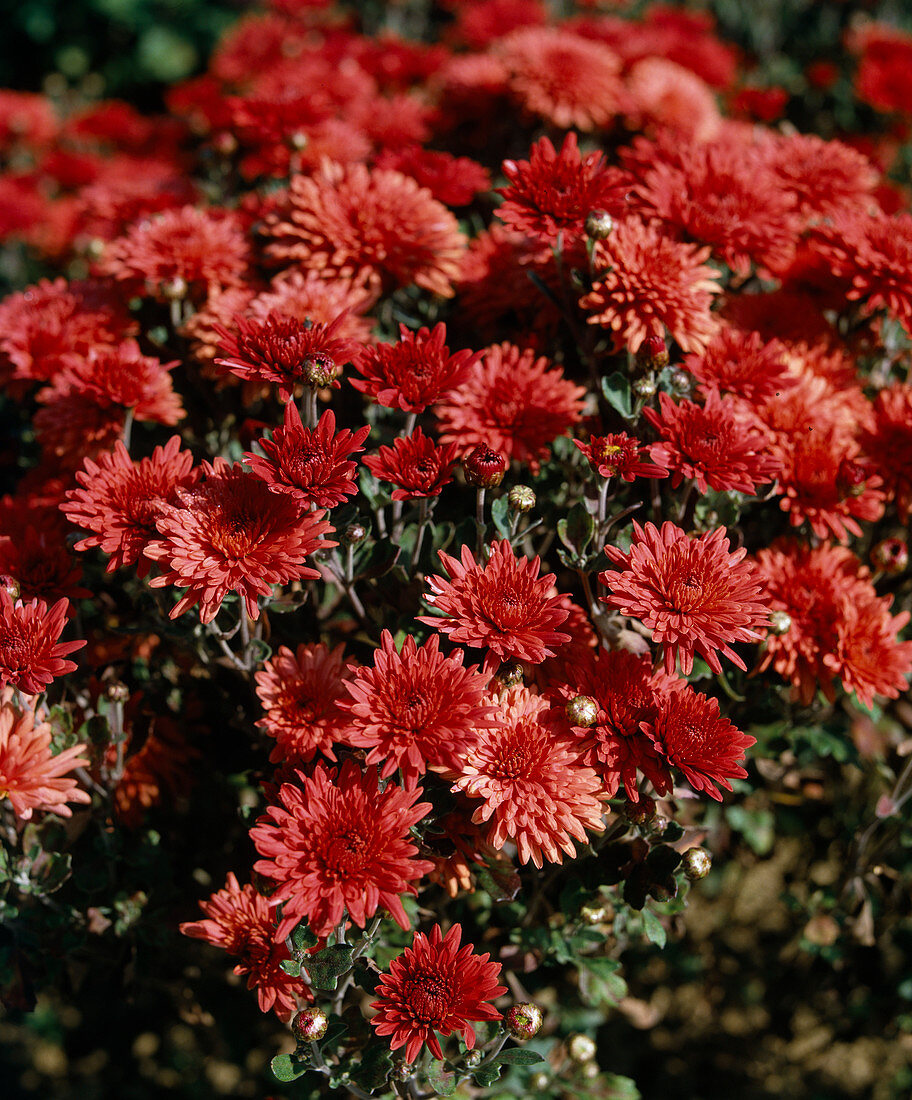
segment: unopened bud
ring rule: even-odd
[[[188,286],[185,280],[177,275],[174,279],[163,281],[160,285],[161,296],[168,300],[181,300],[186,297],[188,290]]]
[[[642,826],[651,822],[656,815],[656,804],[654,799],[648,796],[644,796],[636,803],[628,802],[624,809],[625,816],[633,825]]]
[[[583,1065],[581,1069],[582,1076],[587,1079],[593,1079],[599,1076],[601,1071],[599,1065],[594,1060],[590,1060]]]
[[[585,220],[585,233],[591,240],[604,240],[608,238],[614,229],[614,220],[608,212],[602,209],[594,209],[589,212]]]
[[[18,581],[12,576],[8,574],[0,575],[0,589],[4,590],[14,601],[20,598],[20,586]]]
[[[335,360],[327,354],[315,353],[306,357],[301,365],[301,376],[304,383],[314,389],[322,388],[331,384],[337,375],[337,366]]]
[[[583,695],[578,695],[567,702],[565,710],[568,719],[571,725],[586,728],[593,726],[598,721],[598,705],[593,698]]]
[[[772,610],[769,616],[769,630],[771,634],[778,636],[785,634],[791,629],[792,623],[791,617],[787,612],[780,610]]]
[[[390,1072],[390,1076],[393,1081],[404,1082],[410,1079],[414,1071],[414,1064],[402,1060],[395,1060]]]
[[[865,490],[868,471],[860,464],[844,457],[839,466],[836,478],[836,488],[840,498],[860,496]]]
[[[514,1039],[522,1041],[533,1038],[541,1028],[543,1021],[543,1013],[538,1006],[530,1002],[521,1002],[512,1006],[505,1016],[505,1026],[507,1031]]]
[[[366,527],[361,523],[352,523],[341,532],[341,541],[346,545],[355,545],[364,541],[367,537],[368,532]]]
[[[484,489],[492,488],[501,484],[508,465],[505,457],[484,444],[479,444],[463,461],[466,479],[469,484],[477,488]]]
[[[509,662],[504,662],[499,666],[494,678],[503,688],[509,688],[523,684],[524,671],[521,662],[511,661]]]
[[[570,1039],[568,1045],[568,1052],[571,1059],[576,1062],[581,1064],[591,1061],[594,1057],[596,1053],[596,1045],[592,1038],[584,1034],[575,1034]]]
[[[614,914],[612,908],[603,904],[601,905],[587,905],[582,907],[580,911],[580,915],[585,924],[595,925],[607,923],[613,918]]]
[[[470,1069],[474,1069],[478,1067],[483,1060],[484,1056],[480,1050],[475,1049],[468,1052],[467,1053],[464,1060],[466,1067]]]
[[[709,874],[712,864],[710,855],[706,850],[700,847],[693,847],[684,853],[682,859],[682,867],[685,875],[689,881],[697,881],[703,879]]]
[[[508,496],[508,506],[514,511],[520,513],[527,513],[533,510],[536,504],[536,495],[533,489],[524,485],[517,485],[510,489]]]
[[[678,368],[672,372],[670,380],[671,386],[674,392],[678,396],[685,396],[690,395],[694,379],[692,375],[684,369]]]
[[[130,693],[128,687],[121,682],[117,681],[108,685],[106,689],[106,695],[109,701],[116,703],[124,703],[129,699]]]
[[[295,1015],[292,1022],[292,1032],[298,1041],[307,1043],[319,1041],[325,1035],[328,1025],[328,1018],[325,1011],[316,1007],[311,1007],[302,1010]]]
[[[650,375],[634,380],[632,387],[633,391],[638,397],[649,398],[654,396],[657,391],[657,387],[655,379]]]
[[[310,140],[308,135],[302,131],[295,131],[288,139],[291,148],[298,152],[302,152],[308,147]]]
[[[666,366],[669,361],[669,353],[664,339],[657,335],[651,335],[643,341],[636,353],[636,360],[642,369],[659,370]]]
[[[877,543],[871,551],[871,562],[877,570],[892,575],[896,575],[905,571],[909,563],[908,545],[904,540],[897,538],[888,538]]]
[[[540,1071],[533,1074],[529,1079],[529,1084],[532,1094],[540,1093],[546,1090],[550,1083],[550,1077],[545,1073]]]
[[[214,148],[220,155],[227,156],[233,155],[238,150],[238,144],[234,135],[228,131],[221,131],[213,137],[212,142]]]

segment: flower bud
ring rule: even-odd
[[[4,590],[14,601],[20,598],[20,586],[18,581],[12,576],[8,574],[4,574],[0,576],[0,589]]]
[[[860,496],[865,490],[868,473],[864,466],[847,458],[843,458],[839,465],[836,477],[836,489],[841,498]]]
[[[593,1079],[599,1076],[601,1071],[599,1065],[593,1059],[583,1064],[581,1071],[583,1077],[587,1079]]]
[[[368,532],[365,526],[361,523],[352,523],[341,532],[341,541],[346,545],[355,545],[364,541],[367,537]]]
[[[331,384],[337,375],[337,366],[334,359],[328,355],[321,353],[313,353],[305,358],[301,365],[301,376],[304,383],[314,389],[322,388]]]
[[[905,571],[908,566],[909,560],[908,545],[904,540],[897,538],[888,538],[877,543],[873,548],[870,555],[873,566],[879,571],[892,575],[896,575]]]
[[[651,822],[656,817],[656,805],[655,800],[648,796],[644,796],[636,803],[628,802],[624,809],[624,814],[631,824],[642,826]]]
[[[183,300],[186,296],[188,292],[188,286],[185,280],[181,276],[177,276],[172,279],[164,281],[160,284],[160,292],[163,298],[170,300]]]
[[[540,1093],[546,1090],[550,1083],[550,1077],[545,1073],[540,1071],[533,1074],[529,1079],[529,1084],[532,1094]]]
[[[319,1041],[325,1035],[328,1025],[328,1017],[323,1009],[315,1007],[309,1007],[298,1012],[294,1017],[292,1023],[292,1033],[298,1041],[307,1043]]]
[[[109,684],[106,689],[106,693],[107,699],[113,703],[124,703],[129,699],[130,693],[128,687],[121,682],[116,681]]]
[[[505,1017],[505,1028],[512,1038],[521,1041],[533,1038],[541,1028],[543,1021],[543,1013],[538,1006],[530,1002],[520,1002],[513,1005]]]
[[[303,152],[308,146],[310,138],[305,131],[296,131],[289,136],[288,141],[292,149],[298,152]]]
[[[221,131],[214,135],[212,142],[213,147],[221,156],[231,156],[238,150],[238,144],[236,138],[230,131]]]
[[[584,226],[586,235],[593,240],[604,240],[608,238],[614,229],[614,220],[608,212],[602,209],[593,209],[587,215]]]
[[[596,1051],[596,1044],[590,1036],[578,1033],[573,1035],[569,1040],[568,1051],[570,1058],[575,1062],[582,1064],[590,1061],[595,1057]]]
[[[790,616],[787,612],[780,610],[772,610],[769,616],[769,632],[774,635],[779,636],[785,634],[791,629],[792,621]]]
[[[516,661],[510,661],[508,662],[503,662],[498,668],[494,678],[501,687],[506,689],[523,684],[524,671],[521,663]]]
[[[678,368],[672,372],[670,380],[671,386],[674,392],[678,396],[687,396],[691,393],[694,379],[690,373],[682,368]]]
[[[585,923],[591,925],[605,924],[610,922],[614,916],[614,912],[612,907],[602,904],[598,905],[584,905],[580,911],[580,916]]]
[[[646,338],[640,346],[636,353],[636,360],[641,369],[659,370],[668,365],[669,353],[664,339],[656,334]]]
[[[565,710],[568,719],[571,725],[586,728],[593,726],[598,721],[598,705],[593,698],[583,695],[578,695],[567,702]]]
[[[464,1061],[467,1068],[474,1069],[480,1065],[484,1058],[482,1051],[474,1049],[466,1053]]]
[[[710,855],[706,850],[700,847],[693,847],[684,853],[682,859],[682,867],[685,875],[689,881],[698,881],[706,877],[711,869],[712,864]]]
[[[533,489],[524,485],[517,485],[510,489],[508,496],[508,506],[514,511],[520,513],[527,513],[533,510],[536,504],[536,495]]]
[[[390,1077],[393,1081],[404,1082],[410,1079],[414,1071],[414,1065],[401,1059],[397,1059],[393,1063],[390,1073]]]
[[[657,386],[655,380],[650,376],[645,376],[634,381],[632,385],[633,392],[639,397],[648,398],[654,396],[657,391]]]
[[[479,444],[463,461],[466,479],[469,484],[480,489],[486,489],[495,487],[501,484],[508,465],[505,457],[484,444]]]

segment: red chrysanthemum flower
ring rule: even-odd
[[[474,200],[476,194],[490,189],[490,175],[487,169],[472,159],[462,156],[458,157],[446,152],[430,150],[418,145],[410,145],[400,149],[385,149],[376,160],[375,167],[383,169],[392,169],[411,177],[422,187],[427,188],[436,200],[449,207],[466,206]]]
[[[901,520],[906,521],[912,512],[912,385],[896,382],[878,392],[873,405],[875,424],[864,436],[864,447],[882,478],[886,490],[895,501]]]
[[[264,233],[269,242],[266,253],[281,264],[299,264],[320,272],[324,278],[349,277],[358,282],[378,282],[386,291],[413,284],[449,298],[466,244],[455,217],[414,180],[393,170],[369,170],[363,165],[342,165],[325,162],[313,176],[294,175],[287,196],[276,212],[267,215]]]
[[[56,678],[76,669],[76,664],[63,658],[87,644],[84,640],[58,642],[67,624],[68,599],[61,599],[49,608],[43,600],[24,601],[20,599],[15,601],[4,588],[0,588],[0,687],[10,684],[26,694],[33,695],[43,691]]]
[[[207,919],[181,923],[178,928],[182,934],[205,941],[239,958],[233,972],[240,977],[247,976],[247,989],[256,989],[259,1007],[262,1012],[274,1010],[278,1018],[286,1022],[309,991],[300,978],[294,978],[283,970],[281,964],[291,957],[284,943],[274,943],[273,936],[275,921],[267,900],[258,893],[252,885],[240,886],[235,875],[229,872],[225,886],[198,904]]]
[[[508,85],[511,93],[527,111],[560,128],[589,131],[609,125],[627,101],[619,74],[621,63],[616,54],[602,43],[588,40],[557,27],[531,27],[515,31],[501,39],[496,46],[496,53],[508,70]]]
[[[459,770],[459,760],[473,748],[477,728],[488,725],[495,709],[483,700],[489,676],[478,672],[477,666],[463,667],[463,653],[458,650],[446,658],[440,653],[438,635],[433,635],[420,648],[410,634],[399,653],[388,630],[382,631],[380,647],[374,651],[374,667],[361,667],[345,685],[351,698],[341,704],[347,715],[345,739],[352,746],[371,749],[365,763],[382,766],[381,779],[401,769],[404,784],[411,785],[429,768]]]
[[[618,224],[607,239],[596,243],[593,253],[593,267],[597,274],[591,291],[580,299],[581,308],[593,314],[587,318],[589,324],[599,324],[610,329],[635,353],[649,336],[665,337],[666,328],[684,351],[698,352],[707,345],[715,333],[718,324],[710,311],[714,295],[721,291],[716,270],[704,265],[711,249],[673,240],[657,227],[629,217]]]
[[[177,504],[177,490],[191,486],[196,479],[191,452],[180,450],[181,438],[174,435],[164,447],[156,447],[151,456],[134,463],[121,440],[116,443],[113,452],[100,455],[97,463],[88,458],[75,476],[82,488],[69,490],[60,509],[70,522],[94,533],[76,544],[78,551],[98,546],[109,558],[107,572],[135,564],[140,578],[148,574],[151,564],[144,556],[145,547],[158,535],[155,524],[165,504]]]
[[[481,361],[473,365],[468,379],[435,410],[440,424],[442,441],[456,443],[463,453],[482,443],[510,458],[526,463],[537,473],[539,460],[548,458],[550,443],[580,420],[585,390],[566,379],[560,368],[550,366],[549,360],[505,342],[485,349]]]
[[[82,572],[68,545],[66,525],[55,508],[41,509],[27,502],[11,510],[15,519],[2,525],[8,533],[0,534],[0,576],[12,577],[18,585],[18,595],[25,600],[42,599],[48,602],[64,597],[69,599],[90,598],[93,594],[80,584]]]
[[[388,782],[381,791],[376,770],[364,773],[349,759],[338,772],[318,764],[312,776],[297,772],[302,786],[283,782],[279,792],[280,806],[270,806],[250,834],[261,857],[253,869],[279,883],[269,902],[273,905],[283,903],[282,916],[274,937],[279,943],[305,918],[316,936],[324,936],[335,928],[346,914],[361,929],[380,907],[387,909],[402,928],[410,927],[400,895],[418,893],[414,882],[433,868],[431,862],[414,858],[418,850],[409,838],[409,830],[431,810],[431,803],[417,801],[423,792],[419,786],[405,789]]]
[[[257,295],[249,304],[249,316],[262,319],[273,313],[303,322],[329,324],[339,319],[338,335],[340,339],[352,339],[360,344],[369,341],[373,324],[371,319],[363,316],[375,302],[375,295],[363,286],[345,278],[322,279],[317,272],[292,270],[281,273],[272,280],[269,289]]]
[[[734,490],[753,495],[758,483],[771,482],[778,471],[778,464],[767,452],[768,442],[764,434],[746,419],[735,397],[720,397],[718,389],[710,389],[702,406],[686,400],[677,404],[665,393],[660,393],[660,412],[645,407],[644,414],[657,431],[661,440],[649,447],[650,457],[671,472],[672,488],[677,488],[685,478],[693,479],[699,492],[704,495],[709,487],[716,490]]]
[[[654,716],[643,727],[659,752],[675,767],[681,771],[694,790],[704,792],[720,802],[722,797],[716,783],[731,791],[730,778],[743,778],[748,774],[740,764],[744,757],[745,750],[756,742],[755,738],[743,733],[721,714],[717,700],[698,693],[685,684],[666,695]]]
[[[898,28],[885,23],[864,20],[850,36],[848,46],[854,52],[860,52],[861,56],[855,79],[855,87],[858,98],[882,112],[909,114],[909,106],[912,97],[912,36]]]
[[[777,340],[764,341],[759,332],[747,332],[737,328],[724,326],[701,354],[686,356],[684,366],[707,390],[715,388],[724,393],[729,393],[753,403],[772,397],[793,383],[789,375],[786,347]]]
[[[255,675],[257,695],[264,709],[264,717],[255,723],[278,742],[269,757],[274,764],[287,761],[295,765],[309,762],[318,752],[334,761],[333,745],[343,740],[342,734],[347,724],[347,716],[338,703],[347,699],[345,684],[353,669],[344,661],[342,644],[331,650],[323,644],[300,644],[295,652],[282,645]]]
[[[552,244],[560,233],[582,235],[587,214],[601,209],[615,217],[624,212],[630,179],[618,170],[607,166],[601,153],[596,150],[583,157],[579,150],[576,134],[571,132],[566,135],[559,154],[546,136],[531,147],[528,161],[503,161],[502,170],[510,185],[497,191],[505,200],[496,214],[509,227]]]
[[[805,223],[869,210],[874,203],[873,194],[880,179],[873,164],[861,153],[837,140],[826,140],[812,134],[774,134],[765,131],[767,161],[774,175],[791,199]]]
[[[258,596],[272,596],[271,584],[284,584],[295,579],[319,579],[319,571],[303,564],[310,553],[336,544],[321,537],[334,529],[318,512],[302,512],[297,501],[288,495],[272,493],[261,479],[218,456],[213,464],[202,463],[203,479],[190,489],[177,490],[180,506],[164,505],[156,524],[161,537],[146,546],[144,553],[165,571],[150,582],[153,587],[177,586],[188,590],[169,612],[172,619],[199,603],[202,623],[213,620],[226,595],[233,590],[243,599],[249,618],[259,618]]]
[[[456,452],[456,444],[440,445],[416,428],[409,437],[396,437],[392,447],[380,446],[377,456],[366,456],[362,462],[379,480],[389,482],[397,486],[392,495],[392,500],[404,500],[438,496],[444,486],[452,481]]]
[[[823,662],[840,680],[846,691],[853,691],[864,706],[873,708],[875,695],[896,698],[908,691],[910,674],[912,670],[912,641],[899,641],[899,633],[910,621],[910,612],[905,610],[894,616],[889,613],[892,597],[845,603],[837,626],[837,642],[835,652],[824,656]]]
[[[188,797],[193,785],[192,762],[200,757],[199,751],[188,743],[177,723],[167,715],[156,715],[151,718],[146,736],[138,750],[133,748],[134,730],[128,730],[124,747],[131,750],[114,793],[114,806],[118,822],[129,828],[140,828],[149,809],[160,804],[166,796],[176,799]],[[106,762],[109,768],[114,768],[117,756],[117,746],[109,746],[106,755]]]
[[[110,450],[124,431],[126,412],[121,406],[109,404],[102,406],[90,395],[77,390],[65,393],[48,386],[38,397],[46,403],[36,411],[33,420],[35,435],[46,455],[54,457],[59,465],[70,470],[78,469],[86,457],[96,458],[101,452]]]
[[[91,795],[79,788],[77,780],[67,774],[89,764],[86,745],[80,744],[51,755],[51,726],[45,722],[36,722],[34,712],[30,710],[20,712],[7,701],[0,708],[0,802],[8,798],[16,817],[24,821],[30,820],[35,809],[52,812],[65,818],[73,815],[68,803],[91,803]]]
[[[677,137],[696,142],[708,141],[715,137],[723,124],[713,91],[705,81],[685,67],[665,57],[653,56],[636,61],[626,76],[626,91],[632,101],[630,111],[632,129],[648,127],[672,133]]]
[[[256,442],[265,453],[265,457],[249,452],[244,454],[244,461],[273,493],[286,494],[303,503],[320,508],[332,508],[359,490],[355,480],[357,462],[348,456],[362,452],[363,444],[370,432],[369,424],[352,433],[348,428],[336,432],[335,414],[329,409],[323,414],[314,429],[305,428],[293,402],[289,401],[285,408],[283,426],[274,430],[271,440],[262,437]]]
[[[498,721],[489,728],[477,730],[477,741],[468,757],[464,758],[453,789],[484,802],[473,814],[473,823],[489,822],[486,838],[498,851],[508,841],[516,842],[520,863],[562,862],[562,852],[575,857],[574,839],[585,843],[588,829],[600,833],[604,828],[601,781],[595,771],[581,760],[581,743],[568,729],[557,711],[553,713],[547,700],[521,687],[510,689],[499,701]]]
[[[376,990],[377,999],[371,1006],[379,1011],[370,1020],[378,1035],[390,1035],[392,1051],[405,1046],[405,1061],[413,1063],[425,1043],[435,1058],[442,1060],[443,1055],[436,1032],[445,1037],[457,1032],[470,1050],[475,1046],[475,1033],[470,1021],[497,1020],[501,1014],[487,1002],[507,992],[506,987],[497,984],[502,965],[489,960],[489,954],[475,955],[472,943],[460,946],[462,931],[460,924],[453,924],[443,939],[438,923],[432,929],[429,937],[416,932],[412,945],[390,963],[390,973],[382,976]]]
[[[247,271],[250,252],[239,215],[232,211],[214,208],[201,210],[187,206],[177,210],[169,210],[136,223],[122,236],[109,243],[98,266],[101,273],[130,284],[138,291],[159,299],[185,297],[197,304],[203,302],[212,290],[241,284]]]
[[[254,379],[276,385],[282,400],[290,401],[296,386],[325,385],[325,379],[331,379],[338,388],[335,376],[340,367],[354,358],[360,349],[358,342],[341,337],[340,330],[343,318],[337,318],[331,324],[301,322],[271,311],[265,318],[235,318],[233,332],[218,325],[214,326],[219,338],[222,356],[214,362],[243,380]]]
[[[446,329],[444,323],[438,323],[431,332],[425,327],[413,333],[401,324],[399,343],[377,345],[364,349],[354,365],[363,377],[350,379],[352,386],[360,392],[367,394],[380,405],[419,415],[429,406],[447,396],[464,382],[482,353],[463,349],[451,355],[445,343]]]
[[[492,544],[489,560],[482,569],[467,546],[462,547],[460,561],[439,550],[438,555],[451,580],[435,575],[428,578],[430,592],[424,599],[444,616],[418,617],[419,621],[436,628],[458,644],[489,648],[495,656],[537,663],[554,653],[554,648],[570,640],[570,636],[557,631],[570,612],[560,605],[560,597],[547,595],[556,577],[552,573],[539,578],[540,559],[517,559],[507,539]]]
[[[640,441],[622,432],[599,436],[591,436],[589,442],[585,444],[575,439],[574,444],[587,459],[593,471],[605,478],[618,477],[627,482],[633,482],[637,477],[660,478],[668,476],[668,470],[651,462],[641,461],[641,455],[648,450]]]
[[[598,709],[596,720],[590,727],[573,727],[585,754],[583,759],[599,774],[605,795],[613,798],[622,785],[629,801],[639,802],[638,772],[642,772],[660,795],[671,789],[670,778],[665,764],[644,732],[644,724],[652,719],[661,699],[676,682],[663,672],[653,672],[651,660],[647,654],[638,655],[624,650],[611,651],[591,649],[580,653],[563,670],[564,681],[550,689],[564,703],[575,696],[583,695],[595,700]]]
[[[717,651],[743,670],[746,666],[729,644],[760,639],[757,628],[766,624],[767,604],[760,599],[764,590],[755,566],[743,560],[747,552],[744,547],[730,554],[724,526],[694,539],[670,522],[664,522],[661,531],[649,522],[644,529],[634,522],[634,538],[629,555],[612,546],[604,547],[607,557],[623,570],[599,573],[599,580],[613,591],[611,595],[600,599],[610,607],[641,620],[652,631],[654,640],[662,646],[666,673],[672,674],[679,654],[682,673],[686,675],[692,671],[694,653],[701,654],[715,673],[722,672]]]

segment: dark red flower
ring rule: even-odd
[[[366,456],[362,462],[381,481],[389,482],[397,486],[392,495],[392,500],[405,500],[438,496],[444,486],[452,481],[456,452],[455,444],[439,445],[416,428],[409,437],[396,437],[392,447],[380,446],[377,456]]]
[[[393,169],[416,180],[419,185],[428,189],[436,200],[447,206],[465,206],[472,202],[477,193],[487,191],[490,187],[490,173],[482,165],[467,157],[456,157],[449,153],[426,149],[419,145],[412,145],[396,150],[384,150],[375,162],[377,168]]]
[[[720,329],[714,340],[698,355],[688,355],[683,366],[707,389],[714,388],[754,402],[772,397],[793,383],[789,375],[786,347],[777,340],[764,341],[760,334],[727,326]]]
[[[6,590],[0,586],[0,687],[10,684],[25,694],[34,695],[40,693],[55,679],[76,669],[75,663],[64,658],[87,643],[83,640],[60,642],[59,639],[67,624],[68,599],[59,599],[50,609],[43,600],[14,601]]]

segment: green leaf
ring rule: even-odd
[[[274,1057],[271,1062],[271,1068],[274,1076],[281,1082],[291,1082],[304,1074],[308,1067],[294,1060],[291,1054],[282,1054]]]
[[[281,969],[290,976],[295,977],[300,977],[300,962],[294,959],[285,959],[280,962]]]
[[[728,823],[734,830],[740,833],[756,854],[762,856],[771,851],[775,841],[774,816],[770,810],[750,810],[741,805],[730,805],[725,808],[725,816]]]
[[[497,1062],[495,1062],[477,1069],[472,1075],[476,1083],[482,1087],[488,1087],[494,1084],[499,1078],[502,1071],[502,1066]]]
[[[455,1092],[457,1083],[455,1074],[451,1071],[447,1071],[443,1063],[434,1059],[423,1076],[434,1091],[441,1096],[450,1096]]]
[[[570,551],[575,551],[579,556],[583,556],[595,533],[595,522],[593,517],[581,502],[573,506],[566,519],[558,520],[557,528],[560,539]]]
[[[302,922],[293,929],[291,934],[292,946],[293,951],[297,954],[302,954],[317,944],[318,939],[313,933],[306,922]]]
[[[337,985],[339,976],[347,972],[352,964],[353,947],[346,945],[333,945],[306,959],[304,964],[307,970],[311,984],[314,988],[326,990],[335,990]]]
[[[525,1048],[516,1047],[503,1050],[496,1056],[495,1062],[511,1065],[531,1065],[544,1061],[542,1055],[536,1051]]]
[[[509,505],[507,496],[505,495],[494,500],[491,505],[491,515],[494,526],[502,538],[510,538],[511,534],[511,523],[509,513]]]
[[[644,930],[647,937],[650,941],[661,949],[665,947],[667,940],[667,935],[664,927],[656,914],[649,909],[645,908],[642,911],[644,926]]]
[[[594,978],[590,984],[593,997],[601,1003],[617,1004],[626,996],[628,991],[626,983],[618,972],[622,968],[619,961],[602,957],[580,957],[577,961],[579,965],[589,972]]]
[[[617,371],[601,380],[602,393],[609,405],[613,408],[625,419],[633,419],[633,404],[629,381],[626,376]]]

